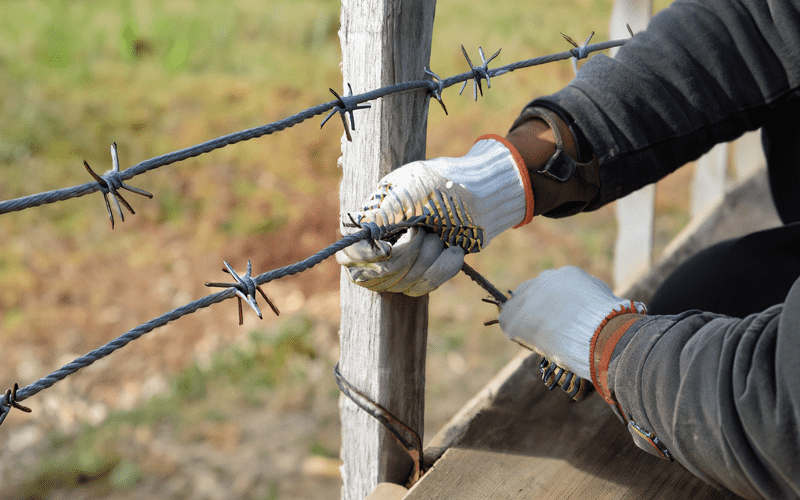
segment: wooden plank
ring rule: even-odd
[[[373,293],[352,284],[344,273],[341,280],[341,372],[348,381],[422,435],[426,338],[427,334],[427,297],[413,299],[401,295]],[[423,69],[429,62],[435,0],[343,0],[340,32],[344,88],[351,84],[355,94],[401,81],[425,79]],[[343,177],[340,192],[341,210],[345,212],[359,209],[380,178],[398,166],[425,157],[428,97],[423,91],[387,97],[372,103],[372,109],[355,112],[356,128],[352,133],[353,143],[343,139],[342,150]],[[343,396],[340,400],[342,428],[342,498],[362,500],[379,482],[404,482],[412,463],[406,453],[377,422]]]
[[[648,270],[651,264],[654,228],[655,185],[650,185],[616,201],[615,207],[618,227],[618,231],[615,247],[612,274],[615,288],[629,286]],[[629,37],[627,25],[637,32],[645,29],[652,15],[652,0],[617,0],[612,9],[609,32],[610,39]],[[615,48],[611,54],[617,53]]]
[[[474,499],[542,499],[591,498],[595,500],[615,499],[733,499],[734,495],[714,489],[676,463],[668,463],[636,448],[626,429],[603,400],[596,394],[581,403],[574,403],[561,391],[548,391],[538,376],[538,356],[529,354],[505,382],[495,389],[491,404],[472,417],[467,429],[426,475],[406,495],[405,500]]]

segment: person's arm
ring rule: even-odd
[[[731,140],[770,121],[771,113],[796,96],[800,83],[800,2],[786,0],[677,0],[654,17],[646,31],[638,34],[612,58],[600,54],[588,60],[568,86],[552,95],[534,100],[515,123],[508,137],[525,159],[543,143],[533,140],[542,121],[528,117],[530,107],[542,107],[554,112],[577,130],[575,159],[596,157],[599,173],[599,190],[575,192],[571,206],[548,205],[542,192],[562,189],[575,190],[575,186],[557,185],[550,178],[534,172],[541,166],[528,164],[534,193],[539,204],[537,212],[556,216],[573,213],[577,210],[592,210],[658,180],[684,164],[699,157],[716,144]],[[593,171],[584,167],[576,173],[581,182],[592,184]]]
[[[598,391],[612,403],[617,402],[627,418],[655,434],[677,460],[692,472],[710,483],[722,486],[746,498],[798,498],[800,494],[800,341],[800,282],[798,278],[784,303],[741,319],[700,312],[687,312],[677,316],[660,316],[639,318],[625,330],[625,316],[619,316],[603,328],[593,354],[594,381]],[[623,335],[616,342],[614,333]]]
[[[502,306],[498,320],[506,336],[546,357],[558,369],[545,375],[550,383],[568,390],[575,375],[591,380],[596,390],[625,422],[637,446],[654,455],[677,460],[690,471],[711,484],[724,487],[746,498],[800,498],[800,313],[800,278],[795,282],[783,303],[741,319],[692,310],[675,316],[647,316],[642,305],[615,296],[605,283],[572,266],[557,270],[548,270],[519,286]]]

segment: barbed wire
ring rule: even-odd
[[[468,81],[473,80],[474,99],[483,94],[481,80],[486,79],[487,87],[491,88],[490,78],[523,68],[571,58],[575,61],[587,57],[590,53],[624,45],[628,40],[616,40],[589,45],[590,36],[581,47],[565,36],[575,46],[571,50],[517,62],[493,69],[488,69],[488,64],[499,55],[500,49],[487,59],[479,46],[482,65],[474,67],[463,45],[462,50],[471,70],[442,80],[427,67],[423,71],[433,79],[408,82],[391,85],[353,96],[351,85],[343,97],[329,89],[338,99],[305,110],[276,122],[226,135],[183,149],[149,159],[120,172],[116,142],[111,147],[113,169],[100,176],[84,161],[85,168],[93,178],[94,182],[0,202],[0,215],[82,196],[101,190],[113,229],[114,220],[107,194],[112,194],[120,219],[125,221],[119,201],[133,214],[133,209],[118,191],[124,189],[148,197],[153,197],[149,192],[127,185],[124,181],[151,170],[206,153],[223,147],[277,132],[293,126],[322,113],[330,112],[322,122],[321,128],[335,112],[340,114],[349,141],[351,139],[346,116],[350,118],[350,129],[355,130],[353,111],[370,107],[363,103],[393,94],[425,89],[446,109],[441,96],[443,89],[461,82],[463,91]],[[239,298],[239,322],[242,323],[242,299],[262,318],[254,292],[259,291],[277,315],[279,311],[259,286],[265,283],[310,269],[342,249],[366,239],[375,240],[385,238],[401,230],[424,224],[427,215],[421,215],[399,223],[385,226],[369,223],[361,225],[361,230],[350,234],[302,261],[251,277],[252,266],[248,260],[247,272],[240,277],[226,261],[224,270],[233,276],[237,283],[206,283],[207,286],[228,287],[222,291],[188,303],[134,328],[102,346],[80,357],[22,389],[16,384],[0,398],[0,425],[13,407],[26,412],[32,411],[20,403],[144,335],[168,323],[212,305],[234,297]],[[507,298],[473,269],[464,263],[462,270],[495,298],[494,303],[503,303]]]
[[[110,354],[146,334],[173,321],[202,309],[234,297],[245,300],[261,318],[261,313],[255,301],[255,290],[265,283],[302,272],[311,268],[343,249],[365,239],[377,240],[386,238],[401,230],[424,223],[427,215],[421,215],[398,223],[379,227],[376,223],[364,223],[361,230],[347,235],[315,254],[299,262],[251,277],[251,265],[248,261],[248,272],[240,277],[226,262],[226,267],[236,280],[236,284],[228,284],[229,288],[183,305],[134,328],[102,346],[78,358],[26,387],[19,389],[17,384],[0,399],[0,425],[4,421],[11,408],[17,408],[28,412],[29,408],[21,407],[19,403]],[[277,310],[264,293],[264,297],[277,314]],[[217,283],[208,283],[209,286],[225,285]],[[240,304],[240,325],[241,323],[241,302]]]
[[[118,188],[126,189],[147,196],[151,193],[126,185],[122,182],[146,172],[207,153],[221,148],[281,131],[329,111],[329,115],[322,121],[321,128],[334,113],[338,112],[341,116],[347,138],[351,140],[350,131],[356,129],[352,112],[370,107],[362,104],[385,96],[417,90],[426,90],[439,102],[447,114],[442,98],[442,90],[462,82],[462,93],[468,81],[473,80],[474,100],[478,98],[478,91],[483,95],[481,80],[485,79],[490,89],[490,78],[525,68],[567,59],[584,59],[592,53],[624,45],[628,39],[623,39],[589,44],[590,37],[579,47],[570,38],[566,37],[574,47],[570,50],[516,62],[493,69],[488,69],[488,63],[500,54],[500,50],[487,60],[483,56],[483,48],[479,47],[482,65],[474,67],[462,44],[462,50],[471,70],[442,80],[428,68],[424,68],[424,72],[433,79],[398,83],[353,96],[352,89],[348,83],[348,92],[341,96],[331,89],[337,99],[302,111],[283,119],[261,126],[232,133],[192,146],[148,159],[120,172],[116,151],[116,144],[112,145],[112,162],[115,168],[99,176],[84,162],[95,180],[81,185],[49,191],[0,202],[0,215],[83,196],[99,191],[105,196],[110,192],[113,196],[120,216],[124,221],[117,199],[121,201],[131,213],[135,213],[131,207],[118,193]],[[106,197],[106,208],[113,228],[114,219]],[[349,130],[345,114],[351,119]]]

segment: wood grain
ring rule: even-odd
[[[428,310],[428,297],[413,299],[402,295],[373,293],[352,284],[344,272],[341,281],[341,372],[347,380],[412,428],[422,431]],[[340,34],[344,88],[351,83],[354,94],[402,81],[424,79],[423,69],[429,62],[435,4],[435,0],[343,0]],[[351,143],[343,139],[342,152],[343,173],[340,194],[342,212],[358,210],[381,177],[402,164],[425,158],[428,97],[425,90],[386,97],[373,102],[370,110],[355,112],[356,126]],[[377,422],[343,396],[339,402],[342,425],[343,499],[363,499],[380,482],[404,483],[412,464],[406,453]]]
[[[654,206],[655,202],[656,184],[651,184],[618,200],[615,206],[618,229],[617,237],[614,248],[614,258],[612,274],[615,288],[625,288],[630,286],[649,269],[651,265],[655,220]],[[610,39],[628,38],[628,24],[635,34],[645,29],[652,15],[652,0],[616,0],[612,10],[609,29]],[[611,54],[615,54],[618,49],[612,49]]]
[[[560,391],[549,392],[538,377],[538,356],[530,354],[493,394],[490,404],[473,416],[460,437],[427,474],[408,493],[405,500],[474,499],[590,499],[594,500],[641,499],[735,499],[734,495],[714,489],[679,465],[653,457],[635,446],[626,428],[597,393],[577,404]]]

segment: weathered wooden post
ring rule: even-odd
[[[616,213],[618,224],[618,233],[616,243],[613,269],[614,287],[618,290],[627,288],[649,269],[651,263],[654,227],[655,184],[652,184],[616,201]],[[609,36],[613,39],[629,37],[626,25],[630,25],[634,32],[640,31],[645,29],[652,15],[652,0],[616,0],[611,13]]]
[[[690,213],[692,218],[704,217],[708,212],[716,207],[724,199],[730,181],[727,170],[728,162],[729,143],[722,143],[717,145],[696,161],[695,168],[695,175],[692,183]]]
[[[415,299],[395,294],[378,294],[351,284],[345,273],[341,280],[341,373],[349,382],[422,435],[428,310],[428,297]],[[425,79],[424,69],[429,63],[435,5],[435,0],[342,0],[340,35],[344,89],[350,84],[355,94],[401,81]],[[428,96],[424,90],[385,97],[372,103],[371,109],[355,113],[356,128],[351,142],[343,141],[342,150],[343,177],[340,191],[341,211],[358,210],[382,176],[405,163],[425,157]],[[380,481],[403,483],[412,465],[408,455],[378,422],[342,395],[340,402],[342,433],[341,449],[343,486],[342,499],[362,500]]]

